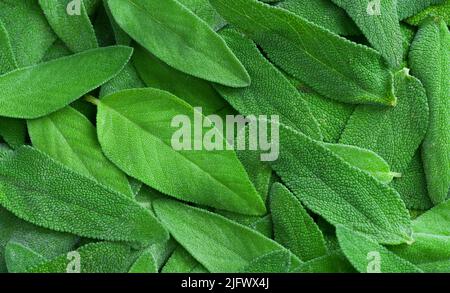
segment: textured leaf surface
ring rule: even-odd
[[[445,0],[443,1],[439,1],[443,3],[441,3],[434,5],[428,7],[412,17],[408,19],[407,18],[407,23],[411,24],[412,25],[420,25],[426,18],[430,16],[439,17],[443,19],[447,24],[450,23],[450,0]]]
[[[398,244],[411,241],[411,224],[408,212],[396,191],[386,186],[371,176],[350,165],[319,143],[309,138],[303,134],[281,126],[280,133],[281,146],[279,160],[270,164],[287,186],[302,202],[305,206],[321,216],[334,225],[341,224],[349,228],[363,233],[381,243],[392,244]]]
[[[70,168],[77,172],[93,179],[125,195],[132,196],[132,191],[127,178],[125,174],[114,165],[103,155],[100,145],[97,140],[96,131],[95,127],[89,122],[87,118],[69,106],[63,109],[42,118],[28,121],[29,131],[33,146]]]
[[[198,273],[202,272],[203,273],[209,272],[196,260],[181,246],[178,246],[174,251],[163,268],[161,273],[193,273],[197,272]]]
[[[271,192],[271,203],[270,207],[274,228],[275,240],[290,250],[302,260],[307,261],[325,255],[327,251],[322,233],[317,225],[298,200],[289,190],[279,183],[275,183],[272,187]]]
[[[153,241],[164,240],[167,236],[165,230],[153,216],[135,202],[123,195],[112,191],[88,178],[73,172],[42,153],[30,147],[21,147],[15,152],[7,155],[0,162],[0,176],[2,180],[0,186],[0,204],[24,220],[56,231],[67,232],[87,237],[109,240],[134,241]]]
[[[53,30],[64,43],[74,52],[80,52],[98,47],[98,43],[91,23],[85,7],[84,1],[80,1],[80,15],[68,15],[67,8],[71,0],[39,0],[39,3],[49,23]]]
[[[285,10],[273,7],[254,0],[209,0],[218,12],[228,21],[249,35],[267,54],[270,59],[284,70],[295,77],[304,82],[319,93],[329,98],[351,103],[385,104],[390,105],[395,104],[391,74],[385,65],[382,57],[374,50],[364,46],[356,44],[334,34],[329,31]]]
[[[99,102],[98,113],[98,137],[103,150],[107,157],[129,175],[162,192],[177,198],[222,209],[248,214],[262,214],[265,210],[263,203],[245,172],[234,151],[222,150],[185,150],[175,151],[172,146],[171,140],[176,128],[171,127],[172,118],[178,115],[184,115],[189,122],[202,117],[199,113],[194,114],[195,110],[181,100],[167,92],[149,88],[123,91],[104,98]],[[183,139],[190,140],[195,145],[195,135],[190,132]],[[220,135],[216,138],[224,145],[224,138]]]
[[[289,251],[283,250],[271,252],[257,258],[244,268],[239,271],[245,273],[286,273],[290,272],[291,268],[291,256]]]
[[[431,5],[443,3],[443,2],[447,0],[417,0],[413,1],[409,0],[397,0],[397,8],[400,21],[401,20],[414,15],[418,13]]]
[[[171,200],[157,200],[154,204],[154,208],[158,217],[176,240],[196,259],[211,272],[231,272],[236,271],[250,264],[253,260],[270,252],[283,250],[283,247],[272,240],[263,236],[255,231],[233,222],[221,216]],[[301,263],[295,256],[291,255],[291,260],[293,267],[297,266]],[[214,231],[222,231],[218,234]]]
[[[324,256],[314,259],[304,263],[299,267],[298,272],[307,273],[325,273],[323,272],[332,273],[353,273],[356,271],[353,267],[349,262],[341,251],[333,251],[328,254]]]
[[[244,68],[232,53],[221,38],[203,21],[181,4],[174,0],[157,1],[147,0],[108,0],[109,6],[116,21],[131,37],[156,56],[174,68],[194,76],[233,87],[242,87],[250,84],[250,79]]]
[[[372,240],[361,234],[348,229],[342,226],[337,226],[337,234],[341,248],[349,260],[359,272],[370,272],[371,261],[377,261],[376,257],[379,257],[380,265],[380,272],[387,273],[397,273],[401,272],[406,273],[417,273],[422,271],[420,269],[409,262],[401,258],[382,246]],[[372,260],[371,254],[376,254],[375,260]]]
[[[425,137],[422,148],[422,157],[426,176],[429,195],[435,205],[445,200],[450,187],[450,33],[444,21],[429,19],[420,28],[411,46],[410,57],[410,61],[412,73],[420,79],[424,85],[427,93],[430,112],[430,121],[428,131]]]
[[[226,21],[217,13],[211,5],[208,0],[177,0],[179,2],[190,10],[200,18],[206,22],[212,29],[216,31],[220,29],[226,25]]]
[[[408,165],[423,139],[428,127],[428,105],[424,88],[419,80],[409,75],[406,69],[395,74],[396,95],[398,98],[398,105],[394,107],[377,107],[365,105],[358,106],[348,122],[346,127],[340,139],[340,143],[358,146],[364,148],[371,150],[379,155],[388,162],[394,172],[402,173]],[[370,135],[366,132],[370,129]]]
[[[4,75],[0,76],[0,115],[17,118],[37,118],[46,115],[66,106],[81,96],[102,84],[116,75],[129,60],[132,48],[116,46],[91,50],[36,65],[15,70]]]
[[[384,0],[380,1],[380,11],[371,11],[370,4],[367,0],[331,0],[336,4],[343,8],[352,18],[364,34],[373,47],[378,50],[391,66],[395,67],[399,66],[402,60],[402,37],[397,11],[397,0]],[[367,12],[371,13],[375,12],[373,16]]]
[[[295,87],[271,64],[263,57],[254,43],[238,33],[234,31],[222,31],[221,35],[247,70],[252,80],[252,84],[249,87],[241,89],[234,89],[221,86],[216,86],[216,88],[223,97],[238,111],[244,115],[270,115],[278,115],[281,122],[299,130],[308,135],[321,141],[322,137],[318,124],[305,101]]]

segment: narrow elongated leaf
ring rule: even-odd
[[[373,47],[378,50],[391,66],[395,67],[399,66],[402,60],[402,37],[397,11],[397,0],[381,0],[378,7],[371,7],[369,2],[366,0],[331,0],[336,4],[345,10],[352,18],[364,34]]]
[[[304,263],[298,268],[297,272],[308,273],[353,273],[356,271],[346,258],[344,254],[339,250],[335,250],[337,251],[333,251],[326,255],[309,261]]]
[[[98,43],[96,38],[95,33],[86,10],[83,0],[80,1],[80,15],[72,15],[68,14],[68,6],[71,0],[39,0],[40,5],[45,14],[47,19],[53,30],[64,43],[74,52],[80,52],[98,47]]]
[[[17,68],[17,62],[15,58],[11,44],[10,38],[8,33],[0,18],[0,75],[1,75],[9,71],[11,71]]]
[[[250,84],[250,79],[244,68],[222,40],[208,25],[189,10],[175,0],[156,1],[148,0],[109,0],[108,4],[115,19],[122,28],[134,39],[157,57],[178,70],[197,77],[233,87],[243,87]],[[195,34],[190,33],[194,30]]]
[[[178,246],[170,257],[167,262],[162,269],[162,273],[208,273],[207,269],[191,256],[182,246]]]
[[[20,68],[21,67],[30,66],[39,62],[44,56],[46,51],[50,48],[57,38],[48,23],[37,1],[21,0],[2,0],[0,3],[0,18],[9,34],[10,39],[15,57]]]
[[[87,118],[69,106],[63,109],[42,118],[28,121],[30,136],[34,147],[46,153],[53,158],[77,172],[93,179],[121,193],[132,197],[133,195],[131,188],[126,175],[113,164],[103,155],[100,145],[97,140],[96,131],[95,127],[89,122]]]
[[[197,146],[204,141],[191,132],[191,121],[197,129],[201,124],[204,117],[198,112],[181,100],[167,92],[149,88],[122,91],[104,98],[98,102],[98,137],[103,150],[107,157],[129,175],[162,192],[180,199],[240,213],[258,215],[264,213],[265,209],[264,204],[251,183],[242,165],[239,161],[234,151],[226,150],[207,150]],[[172,147],[173,137],[176,131],[184,133],[177,141],[181,138],[184,146],[187,142],[190,146],[177,151]],[[225,147],[225,139],[219,133],[216,137],[218,143]],[[173,120],[178,114],[182,119],[181,123],[177,122],[172,128]],[[199,131],[206,132],[203,128]],[[181,125],[181,129],[175,129]]]
[[[274,227],[275,240],[297,255],[301,260],[306,261],[325,255],[327,251],[324,238],[319,228],[311,217],[299,201],[289,190],[279,183],[275,183],[272,187],[271,192],[271,211]]]
[[[394,177],[400,177],[402,174],[391,172],[390,167],[386,161],[377,154],[371,151],[364,149],[348,145],[340,144],[334,144],[324,143],[324,146],[334,152],[334,153],[353,166],[368,173],[383,183],[387,184],[391,182]]]
[[[419,80],[409,75],[408,71],[405,69],[395,74],[396,95],[398,98],[398,106],[391,108],[384,108],[365,105],[358,106],[348,122],[346,127],[340,139],[340,143],[358,146],[364,148],[371,150],[379,155],[388,162],[392,170],[396,172],[402,173],[407,167],[423,139],[427,130],[429,116],[428,111],[428,105],[424,88]],[[370,130],[370,135],[366,135],[368,130]]]
[[[365,236],[357,232],[355,232],[342,226],[338,226],[336,230],[340,245],[344,253],[356,269],[360,272],[374,272],[372,271],[387,273],[397,273],[401,272],[406,273],[415,273],[422,272],[419,268],[406,260],[401,258],[384,247]],[[378,264],[371,262],[379,262]]]
[[[128,63],[118,75],[106,83],[101,87],[100,95],[99,96],[100,98],[119,91],[127,89],[140,88],[144,88],[145,84],[144,83],[139,76],[133,64]]]
[[[272,167],[291,191],[301,200],[304,205],[334,225],[341,224],[349,228],[365,234],[380,243],[397,244],[411,241],[411,224],[408,212],[398,193],[364,172],[348,164],[320,143],[313,140],[301,133],[282,126],[280,130],[280,139],[283,143],[280,149],[280,156],[278,160],[270,163]]]
[[[291,256],[288,250],[281,250],[280,251],[276,251],[268,253],[262,256],[257,258],[251,262],[244,268],[239,271],[245,273],[287,273],[291,271]]]
[[[148,87],[156,88],[167,91],[184,100],[194,107],[202,107],[204,114],[213,114],[225,107],[225,103],[220,96],[208,82],[186,74],[171,67],[160,60],[140,46],[136,47],[133,57],[133,62],[141,78]]]
[[[123,273],[128,272],[129,269],[139,255],[140,251],[133,249],[130,245],[114,242],[100,242],[85,245],[79,248],[73,256],[66,254],[64,254],[54,259],[39,265],[29,270],[29,272],[36,273],[65,273],[79,270],[82,273]]]
[[[233,222],[221,216],[171,200],[158,200],[154,202],[155,213],[176,240],[196,259],[211,272],[231,272],[236,271],[248,265],[257,258],[271,252],[283,250],[283,247],[272,240],[263,236],[255,231]],[[291,254],[291,262],[293,267],[299,266],[300,262],[296,257]],[[218,234],[214,231],[222,231]]]
[[[130,268],[129,273],[156,273],[158,272],[158,268],[155,260],[151,251],[149,250],[145,250],[137,259]]]
[[[0,76],[0,115],[17,118],[37,118],[46,115],[66,106],[86,93],[102,84],[116,75],[128,61],[131,55],[131,48],[116,46],[114,47],[101,48],[87,51],[34,66],[18,69]]]
[[[226,21],[216,12],[209,2],[209,0],[176,0],[190,10],[200,18],[206,22],[212,29],[216,31],[220,29],[226,25]]]
[[[357,27],[350,17],[346,13],[345,11],[334,4],[329,0],[317,0],[313,1],[309,0],[284,0],[278,4],[278,7],[288,10],[302,17],[337,34],[344,35],[354,35],[360,33]]]
[[[407,23],[418,26],[419,25],[427,18],[431,16],[432,17],[437,17],[442,19],[443,20],[448,24],[450,23],[450,0],[444,0],[442,3],[430,6],[425,9],[416,15],[408,19],[407,18]]]
[[[428,19],[420,28],[411,46],[410,57],[410,61],[412,73],[420,79],[423,83],[427,93],[430,112],[430,120],[429,127],[424,140],[422,148],[422,155],[429,195],[435,205],[445,200],[450,187],[450,49],[450,33],[445,22],[434,19]]]
[[[209,0],[218,12],[228,21],[249,35],[257,44],[261,46],[271,60],[287,72],[307,84],[319,93],[329,98],[349,103],[362,103],[394,105],[396,100],[393,91],[392,76],[379,53],[367,47],[353,43],[285,10],[273,7],[255,0]]]
[[[46,155],[30,147],[22,147],[6,156],[0,161],[0,204],[24,220],[56,231],[67,232],[87,237],[109,240],[134,241],[157,241],[164,240],[167,236],[166,231],[151,214],[132,200],[99,184],[92,180],[66,168]]]
[[[223,97],[238,111],[244,115],[274,115],[278,115],[281,122],[299,130],[317,140],[321,140],[322,136],[317,122],[306,103],[295,87],[271,64],[263,57],[254,43],[235,31],[228,30],[221,32],[221,35],[238,58],[246,68],[252,80],[252,84],[249,87],[241,89],[234,89],[221,86],[216,86],[216,88]]]

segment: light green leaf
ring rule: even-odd
[[[302,260],[307,261],[325,255],[327,251],[322,233],[314,221],[296,197],[286,188],[282,184],[274,183],[271,190],[271,202],[270,206],[274,228],[275,240],[287,248]]]
[[[217,13],[211,5],[208,0],[176,0],[190,10],[209,25],[214,31],[217,31],[226,25],[226,21]]]
[[[445,200],[450,186],[450,48],[450,33],[445,22],[437,19],[428,19],[420,28],[411,46],[410,57],[410,61],[412,73],[422,81],[427,93],[430,112],[430,121],[428,131],[422,146],[422,155],[429,195],[433,203],[437,204]]]
[[[127,174],[164,193],[183,200],[206,205],[221,209],[247,214],[261,215],[265,212],[264,204],[251,183],[242,165],[239,161],[234,151],[224,150],[194,150],[190,147],[177,151],[172,146],[173,136],[176,131],[188,132],[187,137],[183,134],[182,140],[194,144],[194,148],[204,141],[191,132],[191,123],[202,123],[203,116],[193,108],[181,100],[167,92],[149,88],[122,91],[104,98],[98,102],[98,110],[97,123],[99,141],[106,156]],[[172,120],[175,116],[184,118],[182,123],[172,127]],[[219,133],[216,138],[221,145],[225,147],[225,139]],[[182,124],[182,129],[176,129]]]
[[[13,70],[17,68],[17,62],[14,55],[9,35],[0,18],[0,75]]]
[[[389,164],[382,158],[377,154],[369,150],[349,145],[339,144],[334,144],[324,143],[323,145],[330,150],[340,157],[345,161],[351,165],[359,169],[368,173],[383,183],[387,184],[391,182],[394,177],[399,177],[402,175],[399,173],[391,172]]]
[[[249,35],[267,54],[270,59],[288,73],[304,82],[319,93],[329,98],[348,103],[355,103],[395,105],[396,99],[393,92],[392,75],[384,63],[383,59],[379,53],[372,49],[349,41],[329,31],[283,9],[273,7],[255,0],[209,0],[218,12],[228,21]]]
[[[46,115],[64,107],[78,98],[112,78],[118,73],[129,60],[132,48],[117,46],[113,47],[94,49],[33,66],[14,70],[0,77],[0,92],[2,98],[0,102],[0,115],[15,118],[37,118]]]
[[[420,81],[414,77],[410,76],[407,69],[405,69],[395,74],[395,79],[396,95],[398,98],[398,106],[389,108],[364,105],[358,106],[348,122],[339,142],[345,144],[353,145],[373,151],[387,161],[393,171],[401,173],[407,168],[409,163],[422,142],[428,127],[428,106],[425,91]]]
[[[401,258],[384,247],[367,237],[357,232],[351,230],[339,225],[336,230],[340,245],[344,253],[352,264],[359,272],[398,273],[415,273],[422,272],[419,268],[406,260]]]
[[[288,250],[281,250],[279,251],[270,252],[253,260],[244,268],[239,271],[242,273],[287,273],[291,271],[291,256]]]
[[[81,174],[91,178],[125,195],[134,197],[126,175],[106,158],[102,153],[100,145],[97,140],[96,131],[95,127],[91,124],[87,118],[69,106],[61,110],[44,117],[37,119],[28,121],[28,126],[33,146],[35,147],[66,166]]]
[[[182,246],[178,246],[174,251],[162,269],[162,273],[208,273],[207,269],[205,268],[186,251]]]
[[[140,255],[130,268],[129,273],[158,273],[158,268],[156,262],[154,258],[151,250],[147,249]]]
[[[329,0],[286,0],[279,2],[278,7],[285,9],[331,31],[337,34],[344,35],[355,35],[360,33],[355,24],[345,11],[334,4]]]
[[[155,213],[172,235],[188,252],[211,272],[234,272],[248,265],[254,260],[270,252],[283,250],[283,247],[272,240],[255,231],[231,221],[221,216],[171,200],[161,200],[154,201]],[[291,254],[292,267],[298,266],[300,262],[296,257]]]
[[[280,141],[284,141],[280,146],[280,156],[278,160],[270,163],[272,167],[291,191],[299,198],[306,207],[325,218],[330,223],[336,225],[341,224],[351,229],[365,234],[380,243],[393,244],[408,243],[412,241],[411,234],[411,224],[408,212],[398,193],[366,173],[350,165],[320,143],[311,139],[300,132],[282,126],[280,130]]]
[[[68,14],[68,6],[73,0],[39,0],[39,3],[49,23],[53,30],[64,43],[74,52],[80,52],[91,49],[97,48],[98,44],[94,30],[86,10],[83,0],[80,0],[80,14],[74,15]]]
[[[421,24],[424,20],[430,16],[442,18],[448,25],[450,22],[450,0],[440,1],[442,3],[437,3],[437,0],[436,1],[436,5],[433,5],[428,7],[422,11],[406,20],[409,24],[417,26]]]
[[[402,60],[402,37],[397,11],[397,0],[383,0],[379,1],[379,7],[372,7],[370,6],[373,2],[365,0],[331,0],[336,4],[345,10],[352,18],[375,49],[378,50],[388,63],[394,68],[399,66]]]
[[[281,122],[299,130],[317,140],[321,140],[322,136],[317,122],[305,101],[297,90],[274,66],[263,57],[254,43],[250,40],[241,35],[235,31],[227,30],[220,33],[234,53],[246,68],[252,80],[252,84],[248,88],[238,89],[229,88],[219,85],[215,87],[219,92],[237,111],[246,116],[251,115],[267,115],[270,120],[271,115],[278,115]]]
[[[439,4],[447,0],[413,0],[415,1],[407,0],[397,0],[397,8],[400,21],[401,20],[403,20],[418,13],[428,7],[435,4]]]
[[[210,83],[192,76],[186,74],[171,67],[155,57],[141,46],[137,46],[132,60],[141,78],[148,87],[156,88],[167,91],[184,100],[194,107],[202,107],[204,114],[213,114],[226,106],[220,95],[214,89]]]
[[[233,87],[244,87],[250,85],[250,79],[244,68],[222,40],[208,25],[189,10],[175,0],[154,1],[150,0],[109,0],[108,4],[115,19],[122,29],[140,44],[164,62],[177,69],[193,76]]]
[[[160,241],[167,238],[167,233],[155,218],[147,211],[130,198],[109,189],[87,177],[85,177],[66,168],[46,155],[30,147],[22,147],[0,160],[0,204],[20,218],[37,225],[61,232],[68,232],[81,236],[106,240],[152,242]]]
[[[353,273],[356,271],[353,267],[348,261],[345,256],[340,250],[335,250],[337,251],[333,251],[326,255],[309,261],[304,263],[299,267],[297,271],[304,273]]]

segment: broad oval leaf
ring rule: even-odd
[[[113,191],[87,177],[74,172],[37,150],[30,147],[21,147],[17,151],[9,153],[0,160],[0,204],[20,218],[37,225],[57,231],[70,233],[86,237],[108,240],[119,241],[157,242],[167,239],[167,233],[161,225],[148,211],[133,200],[123,195]]]
[[[15,118],[25,118],[29,119],[41,117],[60,109],[112,78],[121,70],[131,57],[132,49],[128,47],[117,46],[95,49],[32,66],[18,69],[0,76],[0,115]]]
[[[203,116],[188,104],[167,92],[156,89],[147,88],[121,91],[97,101],[98,105],[97,125],[99,141],[106,156],[127,174],[164,193],[180,199],[221,209],[247,214],[259,215],[265,213],[265,207],[234,151],[230,150],[210,150],[202,149],[203,140],[195,137],[191,123],[201,127]],[[192,145],[176,152],[172,145],[174,134],[182,132],[182,141]],[[217,142],[225,147],[226,140],[220,134],[216,136]],[[200,142],[200,149],[196,148]],[[176,128],[182,125],[181,130]]]
[[[250,79],[245,69],[218,35],[202,20],[185,7],[175,0],[156,1],[152,0],[109,0],[108,4],[116,21],[131,37],[156,56],[171,66],[188,74],[204,79],[233,87],[244,87],[250,85]]]

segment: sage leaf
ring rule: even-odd
[[[211,272],[233,272],[245,267],[257,258],[262,256],[270,252],[283,250],[283,247],[272,240],[250,229],[235,223],[221,216],[171,200],[165,200],[161,199],[154,202],[154,208],[157,216],[175,239],[197,260]],[[293,267],[297,266],[301,263],[296,257],[291,254],[291,262]],[[216,233],[213,231],[221,231],[221,233]]]
[[[221,209],[247,214],[259,215],[265,212],[264,204],[251,183],[242,165],[239,161],[234,151],[224,150],[195,150],[187,149],[175,151],[170,141],[176,129],[171,126],[172,118],[178,115],[184,115],[192,121],[202,117],[196,110],[181,100],[167,92],[155,89],[148,88],[122,91],[94,102],[98,103],[97,125],[99,141],[106,156],[127,174],[164,193],[180,199]],[[196,140],[193,133],[189,133],[184,139],[191,142]],[[219,134],[216,140],[224,146],[226,140]],[[127,152],[122,151],[127,148]]]
[[[322,233],[317,225],[296,197],[285,187],[282,184],[276,183],[272,186],[271,193],[271,211],[274,227],[275,240],[287,248],[300,258],[303,262],[325,255],[327,251]]]
[[[284,70],[326,97],[348,103],[357,103],[395,105],[396,99],[393,92],[392,75],[380,54],[372,49],[349,41],[329,31],[285,10],[273,7],[255,0],[209,0],[218,12],[228,21],[244,32],[258,44],[267,54],[270,59]]]
[[[57,231],[70,233],[86,237],[108,240],[127,241],[157,241],[164,240],[167,236],[165,230],[151,214],[132,200],[97,183],[91,179],[69,170],[46,155],[30,147],[22,147],[2,158],[0,162],[0,204],[20,218],[37,225]]]
[[[444,1],[428,7],[422,11],[407,20],[407,23],[418,26],[419,25],[427,18],[431,16],[432,17],[436,17],[440,18],[448,24],[449,22],[450,24],[450,0],[444,0]]]
[[[445,22],[437,19],[428,19],[420,28],[411,46],[410,59],[412,73],[422,81],[427,93],[430,112],[430,118],[429,127],[422,146],[422,155],[429,195],[433,203],[437,204],[445,200],[450,187],[450,76],[450,33]]]
[[[346,258],[344,254],[339,250],[335,250],[324,256],[319,257],[303,263],[298,269],[298,272],[307,273],[320,273],[324,272],[331,273],[353,273],[356,271]]]
[[[174,251],[162,269],[162,273],[208,273],[207,269],[205,268],[188,253],[182,246],[178,246]]]
[[[155,260],[151,251],[149,250],[145,250],[138,258],[133,264],[129,270],[129,273],[156,273],[158,272],[158,268]]]
[[[0,21],[0,75],[13,70],[17,68],[17,62],[14,55],[9,35],[5,27],[1,21],[1,18]]]
[[[443,2],[447,0],[418,0],[414,1],[406,0],[397,0],[397,8],[400,21],[401,20],[403,20],[411,16],[415,15],[426,8],[432,5],[443,3]]]
[[[215,87],[223,97],[238,111],[245,116],[254,115],[273,114],[277,113],[281,122],[299,130],[308,135],[318,140],[323,139],[317,122],[307,105],[295,87],[291,85],[287,79],[271,64],[263,57],[254,43],[235,31],[228,30],[222,31],[220,35],[224,38],[228,45],[246,68],[252,80],[252,84],[248,88],[238,89],[229,88],[219,85]]]
[[[355,232],[342,226],[337,226],[337,234],[341,248],[349,260],[359,272],[372,272],[395,273],[403,272],[414,273],[422,272],[418,267],[398,256],[369,238],[357,232]]]
[[[279,250],[281,251],[276,251],[268,253],[262,256],[257,258],[251,262],[244,268],[239,272],[248,273],[287,273],[291,271],[291,257],[289,252],[285,250]]]
[[[67,8],[71,0],[39,0],[39,4],[43,11],[49,23],[53,30],[64,43],[74,52],[80,52],[91,49],[97,48],[98,44],[94,30],[86,10],[85,5],[83,0],[80,1],[80,15],[68,15]]]
[[[398,193],[377,180],[370,175],[350,165],[320,143],[313,140],[301,133],[283,126],[280,129],[280,140],[284,142],[281,146],[279,160],[270,163],[272,167],[291,191],[297,196],[306,207],[325,218],[329,222],[335,225],[341,224],[348,228],[365,234],[380,243],[391,244],[409,243],[413,241],[411,237],[411,223],[408,212]]]
[[[379,51],[388,63],[394,68],[399,66],[402,60],[402,36],[397,11],[397,0],[384,0],[380,2],[379,11],[371,10],[367,0],[331,0],[336,4],[342,8],[349,14],[375,49]]]
[[[16,148],[20,146],[25,144],[27,135],[27,127],[25,121],[20,119],[16,119],[5,117],[0,117],[0,135],[12,148]]]
[[[125,195],[133,197],[132,191],[126,175],[106,158],[103,154],[97,139],[95,127],[89,122],[87,118],[69,106],[63,109],[44,117],[37,119],[28,121],[28,126],[33,146],[61,163],[77,172],[93,179]]]
[[[395,81],[396,95],[398,98],[398,106],[390,108],[365,105],[358,106],[352,115],[340,139],[340,143],[352,145],[371,150],[379,155],[388,162],[394,172],[402,173],[408,165],[422,141],[428,128],[429,110],[425,91],[420,81],[409,74],[407,69],[395,73]],[[366,135],[369,128],[371,131],[370,135]]]
[[[178,70],[197,77],[233,87],[244,87],[250,85],[250,79],[244,68],[222,40],[208,25],[189,10],[175,0],[156,1],[146,0],[109,0],[108,4],[115,19],[122,29],[128,33],[131,37],[157,57]],[[184,52],[180,56],[179,52]],[[196,33],[192,34],[193,29]]]
[[[78,98],[112,78],[118,73],[129,60],[131,53],[131,48],[116,46],[112,47],[95,49],[32,66],[15,70],[0,76],[0,91],[1,95],[0,106],[0,115],[9,117],[30,119],[44,116],[64,107]],[[40,85],[33,87],[29,85]]]
[[[222,28],[226,25],[226,21],[219,15],[211,5],[208,0],[176,0],[190,10],[209,25],[215,32]]]

